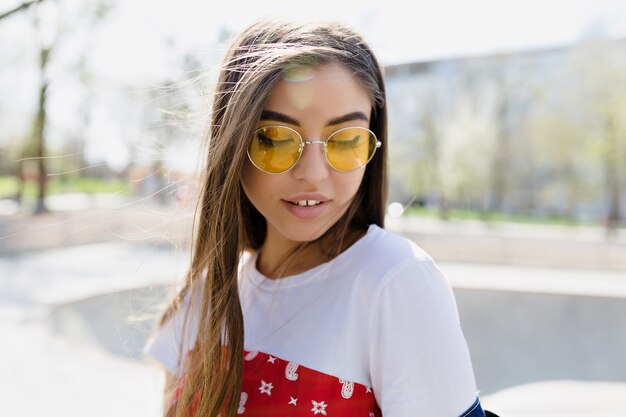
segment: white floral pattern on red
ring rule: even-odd
[[[371,387],[355,382],[342,379],[262,352],[244,351],[244,377],[241,396],[246,398],[245,409],[240,415],[247,417],[283,416],[296,417],[327,416],[356,417],[382,417],[381,411],[375,400]],[[271,390],[271,395],[259,390],[261,386]]]

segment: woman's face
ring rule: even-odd
[[[258,169],[246,158],[241,180],[244,191],[251,202],[267,221],[267,233],[265,245],[279,244],[283,245],[314,240],[326,232],[346,211],[360,186],[366,167],[349,172],[340,172],[328,165],[321,144],[307,144],[297,164],[287,172],[276,174],[268,174]],[[323,141],[338,129],[357,126],[369,128],[372,104],[368,94],[346,67],[335,63],[330,63],[303,70],[289,72],[275,86],[269,96],[257,127],[280,124],[296,130],[305,141]],[[303,206],[296,204],[303,201],[316,202],[314,206]]]

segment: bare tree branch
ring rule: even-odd
[[[36,3],[38,3],[42,1],[43,0],[32,0],[19,5],[12,9],[1,14],[0,15],[0,20],[1,20],[15,13],[27,8]]]

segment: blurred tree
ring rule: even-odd
[[[586,175],[584,167],[589,167],[585,143],[586,139],[585,126],[580,124],[567,112],[563,109],[558,113],[543,106],[538,113],[533,115],[530,121],[531,135],[530,139],[532,143],[538,167],[542,167],[542,174],[552,185],[545,189],[561,201],[565,217],[576,218],[577,208],[586,195]]]
[[[446,221],[449,217],[449,203],[445,185],[445,178],[446,174],[442,168],[441,161],[445,138],[442,130],[444,126],[444,114],[446,110],[445,99],[441,96],[442,90],[437,87],[437,81],[432,79],[422,97],[423,101],[417,118],[420,128],[415,138],[418,151],[418,158],[414,163],[411,175],[413,192],[420,196],[429,196],[434,199],[440,218]]]
[[[61,38],[68,37],[75,22],[63,22],[63,0],[43,2],[39,0],[35,0],[21,5],[0,15],[0,18],[9,16],[36,4],[32,14],[34,30],[37,36],[39,48],[38,57],[39,84],[37,99],[37,108],[33,124],[31,139],[24,144],[20,153],[21,158],[16,162],[16,169],[18,181],[20,182],[19,189],[23,190],[23,181],[27,178],[25,162],[36,161],[37,169],[37,196],[34,210],[35,214],[46,212],[47,208],[45,202],[48,178],[47,167],[46,135],[47,115],[47,103],[50,85],[52,81],[48,69],[51,58]],[[108,8],[106,0],[101,0],[83,7],[81,16],[93,24],[106,15]]]
[[[433,113],[424,112],[421,116],[421,120],[423,128],[423,134],[421,138],[422,149],[423,153],[419,163],[416,175],[422,182],[429,181],[436,197],[436,200],[440,218],[446,221],[449,217],[449,205],[446,193],[445,180],[445,173],[441,165],[441,156],[444,138],[441,131],[442,127],[441,122]]]
[[[490,163],[490,194],[491,196],[488,210],[498,212],[502,211],[504,199],[510,184],[509,176],[510,158],[510,138],[508,122],[509,103],[510,99],[511,87],[508,82],[501,73],[503,69],[501,67],[496,79],[497,91],[496,107],[494,114],[494,122],[496,130],[496,137],[494,149]]]
[[[604,222],[609,232],[624,220],[624,209],[622,202],[625,196],[626,180],[626,42],[614,42],[601,38],[592,38],[581,44],[576,51],[577,74],[579,75],[584,108],[594,119],[588,130],[598,161],[604,180],[604,189],[605,209]]]
[[[496,56],[490,64],[493,97],[492,118],[492,124],[495,135],[492,152],[488,154],[491,158],[489,165],[490,182],[488,211],[497,212],[513,211],[522,208],[528,209],[534,207],[534,195],[527,189],[525,195],[525,201],[519,201],[514,197],[520,194],[520,189],[528,175],[523,175],[523,172],[529,173],[528,169],[523,169],[533,165],[532,154],[524,142],[528,140],[522,133],[527,122],[529,112],[536,103],[540,95],[541,89],[534,83],[527,65],[519,54]]]
[[[484,203],[490,177],[490,171],[488,163],[494,151],[495,133],[488,114],[484,112],[483,98],[475,96],[478,92],[467,85],[459,93],[459,98],[454,109],[446,120],[445,126],[441,130],[444,138],[441,142],[440,159],[440,171],[442,175],[442,184],[453,203],[457,207],[484,212],[486,208]]]
[[[36,158],[38,166],[38,173],[37,177],[38,187],[37,197],[35,209],[35,214],[46,212],[47,208],[45,204],[47,177],[46,164],[45,133],[44,131],[46,123],[46,99],[49,82],[46,77],[46,70],[48,63],[50,53],[53,44],[47,47],[41,45],[40,53],[39,68],[41,76],[40,81],[37,113],[34,125],[33,138],[35,146],[33,157]]]

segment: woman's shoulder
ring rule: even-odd
[[[392,278],[396,281],[429,279],[438,270],[433,259],[419,244],[401,235],[372,224],[358,247],[346,261],[345,265],[362,290],[369,289],[373,294],[377,292]]]
[[[383,264],[387,266],[394,266],[407,263],[434,262],[429,254],[415,242],[395,232],[393,232],[376,225],[370,225],[366,237],[368,238],[364,243],[362,250],[368,254],[367,258],[370,262],[378,264]]]

